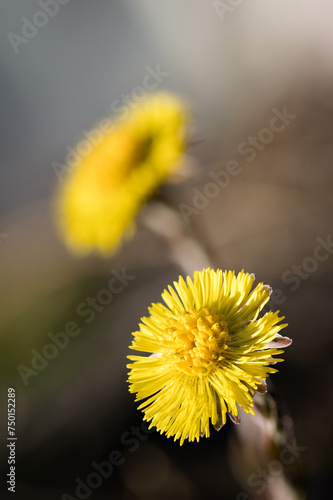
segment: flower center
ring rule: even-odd
[[[181,316],[177,319],[172,320],[172,326],[168,330],[168,339],[164,342],[168,350],[167,358],[171,361],[177,369],[189,375],[207,375],[211,370],[223,357],[223,351],[227,348],[226,343],[230,338],[228,332],[227,324],[223,316],[211,313],[208,308],[205,307],[199,312],[193,309],[187,312],[183,312]]]
[[[128,178],[133,170],[141,165],[149,156],[151,150],[153,138],[141,138],[137,137],[125,130],[120,129],[114,130],[101,146],[97,146],[93,153],[94,157],[87,160],[83,160],[83,168],[79,173],[88,186],[98,186],[98,195],[106,194],[104,195],[109,198],[111,190],[117,191]]]

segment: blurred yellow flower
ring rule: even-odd
[[[234,422],[239,423],[237,404],[247,412],[253,413],[253,397],[256,392],[264,393],[266,388],[265,380],[269,374],[278,371],[269,365],[283,360],[272,356],[283,352],[279,347],[287,347],[292,341],[286,337],[281,337],[278,333],[287,324],[277,325],[284,318],[278,316],[278,312],[268,312],[258,320],[259,313],[268,301],[271,291],[270,287],[259,284],[251,292],[254,276],[242,271],[237,276],[231,271],[212,270],[208,269],[194,273],[193,282],[189,276],[186,281],[181,277],[174,284],[175,291],[171,286],[161,295],[166,305],[158,303],[149,308],[150,317],[144,317],[139,331],[135,332],[131,349],[153,354],[149,356],[128,356],[133,363],[128,365],[129,373],[130,392],[137,393],[136,401],[149,398],[138,407],[145,413],[144,419],[151,422],[150,427],[156,426],[157,430],[183,443],[186,438],[190,441],[199,440],[199,436],[210,436],[209,422],[218,430],[226,421],[226,413]]]
[[[78,165],[74,167],[61,188],[56,201],[57,218],[62,236],[70,248],[77,253],[85,254],[95,249],[104,254],[113,253],[124,236],[129,236],[133,233],[135,216],[145,201],[154,194],[159,186],[180,167],[182,154],[185,148],[185,129],[188,117],[182,101],[173,95],[166,93],[159,93],[146,98],[143,103],[134,104],[128,118],[118,120],[113,130],[104,136],[102,140]]]

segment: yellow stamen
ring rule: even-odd
[[[164,344],[169,346],[170,351],[167,356],[177,369],[189,375],[207,375],[216,364],[219,361],[223,358],[223,353],[226,347],[226,343],[230,339],[227,325],[223,316],[211,313],[206,306],[199,312],[193,309],[189,312],[185,312],[176,320],[172,320],[173,327],[168,329],[168,338]]]

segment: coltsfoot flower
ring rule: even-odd
[[[100,143],[92,148],[92,152],[83,158],[79,164],[70,166],[71,171],[61,187],[56,203],[58,223],[62,237],[71,249],[77,253],[85,254],[95,249],[103,254],[113,254],[123,237],[133,234],[135,216],[143,205],[169,177],[177,174],[185,148],[186,128],[188,117],[187,111],[179,98],[167,93],[159,93],[146,98],[142,103],[134,105],[128,118],[118,120],[110,133],[105,135]]]
[[[208,268],[194,274],[193,280],[189,277],[185,280],[181,277],[161,295],[165,304],[155,303],[149,308],[150,316],[142,318],[139,331],[133,333],[134,339],[131,349],[152,354],[148,356],[128,356],[133,363],[128,365],[129,373],[130,392],[137,393],[137,401],[146,399],[139,407],[144,413],[144,420],[150,421],[150,427],[156,426],[157,430],[183,443],[187,437],[190,442],[210,434],[210,422],[218,430],[225,424],[227,413],[235,423],[239,423],[237,404],[247,412],[253,413],[253,397],[256,392],[264,393],[266,389],[265,380],[269,374],[278,371],[270,365],[284,359],[272,357],[283,353],[282,347],[287,347],[292,341],[286,337],[280,336],[278,332],[287,325],[278,323],[285,318],[278,316],[278,312],[268,312],[259,318],[260,312],[269,299],[271,288],[260,283],[251,291],[255,276],[242,271],[237,276],[231,271],[212,270]]]

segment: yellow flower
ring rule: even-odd
[[[75,252],[84,254],[94,249],[104,254],[113,253],[124,236],[131,236],[134,228],[134,218],[141,207],[166,179],[176,173],[181,163],[181,156],[185,148],[185,128],[187,121],[187,113],[181,101],[171,94],[160,93],[149,97],[139,104],[134,103],[128,118],[119,119],[112,131],[104,136],[101,142],[93,148],[92,152],[83,158],[77,166],[70,164],[71,172],[61,188],[57,200],[57,213],[60,230],[65,241]]]
[[[149,398],[138,407],[145,413],[144,419],[151,422],[150,427],[155,426],[161,433],[165,432],[167,437],[174,436],[174,440],[180,439],[180,445],[187,438],[191,441],[210,434],[209,423],[213,424],[218,431],[225,422],[227,413],[235,423],[239,422],[237,404],[246,411],[253,413],[253,397],[256,392],[265,392],[267,376],[277,370],[269,365],[283,360],[271,356],[284,352],[278,347],[287,347],[292,341],[277,334],[287,324],[278,324],[282,319],[277,312],[267,312],[263,317],[258,318],[259,313],[269,299],[271,288],[260,283],[251,292],[254,276],[242,271],[237,276],[231,271],[212,270],[208,269],[194,273],[193,282],[189,276],[186,281],[181,277],[174,284],[175,291],[171,286],[161,295],[166,305],[158,303],[149,308],[150,317],[144,317],[139,331],[135,332],[131,349],[154,354],[150,356],[128,356],[134,363],[129,365],[130,392],[137,393],[136,401]]]

